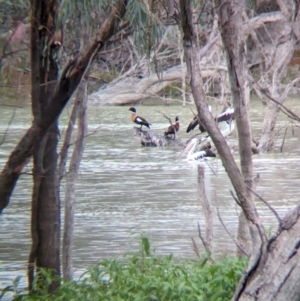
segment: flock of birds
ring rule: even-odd
[[[212,138],[208,135],[200,139],[198,138],[193,138],[187,145],[182,154],[187,154],[187,161],[197,161],[205,159],[208,157],[216,157],[216,154],[212,151],[210,145],[211,139]],[[214,118],[222,134],[225,138],[234,131],[235,124],[234,126],[235,113],[233,108],[229,107]],[[133,122],[141,126],[145,126],[149,128],[151,124],[144,118],[136,114],[136,110],[133,106],[128,110],[132,112],[131,119]],[[188,133],[199,125],[199,129],[201,133],[206,132],[204,125],[199,120],[198,116],[194,116],[193,120],[189,124],[186,131]],[[179,118],[180,117],[176,116],[175,123],[169,126],[164,132],[165,136],[175,135],[175,134],[180,128]],[[198,145],[204,142],[208,142],[206,144],[207,146],[205,150],[195,152]],[[211,112],[211,108],[209,105],[209,109]]]

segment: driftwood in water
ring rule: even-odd
[[[189,142],[190,142],[192,138],[196,138],[194,136],[186,141],[179,138],[175,134],[175,138],[169,136],[165,136],[163,132],[159,133],[154,131],[145,131],[138,127],[133,127],[135,136],[140,138],[142,146],[149,146],[170,147],[176,147],[181,149],[187,146]],[[210,148],[211,148],[210,142],[208,141],[202,141],[197,147],[197,151],[204,150]]]
[[[170,138],[172,137],[165,136],[163,131],[160,133],[153,131],[145,131],[138,127],[134,127],[135,136],[139,137],[143,146],[147,146],[174,147],[179,147],[181,148],[186,146],[186,142],[175,136],[175,138]]]

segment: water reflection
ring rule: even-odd
[[[104,258],[138,251],[138,239],[142,232],[150,238],[157,255],[173,253],[177,256],[195,258],[192,248],[191,237],[197,238],[197,222],[204,228],[204,220],[197,192],[197,165],[189,163],[178,157],[180,150],[141,147],[138,140],[133,137],[132,124],[130,120],[130,113],[126,107],[102,107],[89,109],[89,131],[94,134],[87,137],[85,151],[77,186],[77,198],[75,212],[75,228],[74,265],[76,269],[81,269]],[[19,274],[25,274],[26,264],[30,246],[29,225],[30,216],[31,176],[24,173],[19,180],[9,206],[0,217],[1,236],[0,253],[0,288]],[[299,187],[298,183],[300,162],[298,155],[299,149],[297,135],[300,131],[296,129],[295,136],[287,135],[284,154],[276,153],[254,156],[255,172],[260,173],[261,179],[258,185],[258,192],[273,205],[281,216],[290,208],[298,203]],[[210,163],[216,175],[205,165],[205,190],[214,212],[214,251],[219,252],[233,251],[235,247],[220,224],[216,216],[216,207],[218,206],[224,222],[233,234],[237,227],[237,208],[229,193],[232,188],[220,161],[216,159]],[[181,122],[180,137],[186,138],[185,129],[192,116],[190,109],[177,106],[165,107],[149,107],[143,106],[138,108],[140,114],[153,124],[152,130],[164,131],[168,123],[158,111],[162,111],[172,117],[179,115]],[[7,134],[5,142],[0,148],[0,161],[3,166],[7,156],[31,123],[30,108],[17,109],[15,118]],[[261,104],[254,102],[251,109],[251,120],[254,134],[258,132],[263,114]],[[260,213],[267,227],[276,226],[276,220],[265,206],[258,200],[257,205]],[[0,138],[5,131],[12,112],[12,108],[1,108]],[[68,113],[67,109],[62,122],[66,122]],[[63,195],[64,183],[61,190]],[[283,116],[281,123],[285,123]],[[32,167],[28,166],[27,171]]]

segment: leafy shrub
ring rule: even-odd
[[[55,296],[50,296],[43,290],[38,294],[30,295],[24,294],[18,294],[15,300],[30,301],[66,301],[85,300],[92,301],[96,300],[119,301],[140,301],[144,300],[151,301],[165,300],[196,301],[221,301],[230,300],[245,267],[246,263],[246,259],[229,258],[225,258],[217,262],[213,262],[208,258],[201,261],[186,260],[182,261],[175,260],[173,256],[159,257],[146,257],[144,252],[142,255],[137,255],[126,257],[124,261],[115,259],[102,261],[96,266],[84,273],[78,281],[66,282],[63,283]],[[44,277],[47,281],[49,285],[49,277]]]

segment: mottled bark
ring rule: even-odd
[[[37,216],[32,216],[32,219],[37,218],[38,239],[38,243],[36,251],[36,265],[37,269],[41,267],[52,270],[53,275],[60,276],[60,201],[58,193],[57,179],[56,175],[57,171],[57,161],[58,157],[57,153],[58,137],[58,127],[57,122],[52,124],[47,133],[47,137],[43,157],[43,173],[36,176],[43,177],[38,185],[39,185],[38,205]],[[49,292],[53,292],[59,284],[58,279],[48,286]],[[32,265],[33,261],[28,263]]]
[[[233,300],[252,301],[262,301],[269,300],[280,301],[284,300],[295,301],[299,301],[300,291],[299,281],[300,275],[300,254],[299,250],[300,246],[299,236],[300,230],[300,208],[298,205],[295,209],[289,212],[280,224],[276,235],[269,240],[268,245],[263,263],[260,267],[253,266],[253,269],[247,272],[243,278],[237,290]]]
[[[29,288],[33,290],[34,269],[45,268],[51,270],[54,276],[60,276],[60,204],[56,177],[57,161],[58,125],[56,119],[46,131],[45,139],[43,144],[36,144],[33,150],[34,157],[33,164],[33,185],[32,208],[31,223],[32,245],[29,257]],[[55,89],[59,69],[58,64],[59,50],[61,41],[54,40],[56,28],[54,21],[58,4],[56,0],[48,1],[37,1],[32,1],[31,32],[31,65],[33,72],[31,73],[32,89],[32,111],[34,118],[34,122],[41,122],[44,109],[48,106]],[[53,292],[59,284],[59,281],[55,281],[48,286],[49,292]]]

